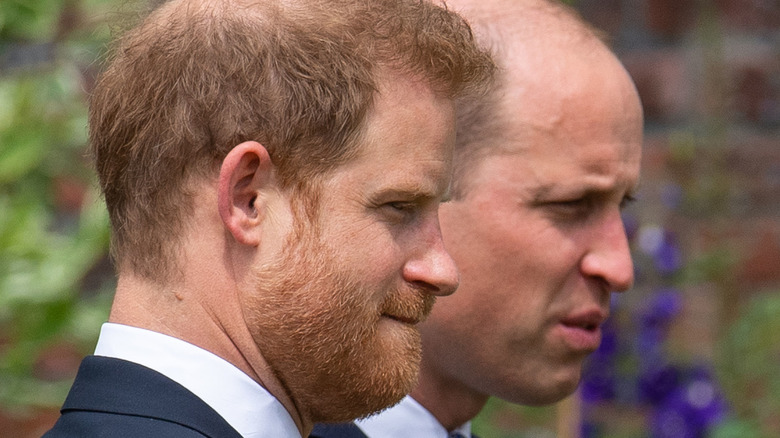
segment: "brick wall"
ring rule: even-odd
[[[670,227],[681,237],[683,251],[689,260],[716,247],[725,247],[733,252],[732,281],[741,294],[761,289],[780,288],[780,3],[773,0],[731,0],[709,1],[675,0],[580,0],[574,3],[585,19],[608,33],[613,46],[634,79],[643,102],[646,126],[642,189],[644,207],[639,207],[639,219]],[[677,205],[670,208],[664,198],[671,191],[678,191]]]

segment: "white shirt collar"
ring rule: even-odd
[[[300,438],[300,433],[292,418],[282,404],[264,388],[235,366],[210,352],[179,339],[144,329],[112,323],[105,323],[102,327],[95,354],[130,361],[150,368],[178,383],[203,400],[230,424],[243,438],[280,437]]]
[[[401,402],[386,410],[364,419],[356,421],[357,426],[370,438],[406,438],[410,437],[421,438],[448,438],[448,432],[436,419],[431,413],[410,396],[406,396]],[[471,423],[467,422],[454,430],[466,437],[471,437]]]

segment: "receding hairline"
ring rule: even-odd
[[[508,152],[502,148],[501,136],[508,121],[500,109],[507,93],[516,81],[517,75],[525,75],[535,67],[529,63],[539,63],[538,54],[550,49],[559,52],[571,52],[580,48],[580,52],[594,51],[615,56],[607,43],[606,35],[586,22],[574,8],[555,0],[445,0],[447,6],[467,19],[472,27],[478,44],[490,51],[498,67],[497,75],[487,96],[459,108],[458,127],[454,164],[453,195],[457,197],[465,194],[473,171],[478,167],[483,158]],[[517,72],[517,66],[521,64],[524,72]]]
[[[513,53],[529,45],[560,43],[571,44],[574,40],[583,44],[598,44],[609,50],[606,34],[586,22],[575,9],[559,1],[553,0],[448,0],[445,4],[468,19],[474,30],[478,42],[484,46],[492,48],[499,64],[504,65],[508,53]],[[513,58],[518,57],[514,53]]]

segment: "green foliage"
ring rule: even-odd
[[[107,316],[112,279],[110,272],[94,281],[96,266],[104,266],[109,239],[107,213],[96,191],[94,177],[84,156],[86,141],[86,72],[104,38],[93,30],[68,25],[67,15],[74,13],[76,3],[63,0],[3,0],[0,4],[0,60],[6,60],[0,71],[0,261],[0,382],[0,406],[19,407],[40,405],[53,406],[61,404],[70,381],[72,370],[51,370],[47,363],[47,352],[64,345],[76,356],[86,354],[92,349],[101,323]],[[28,51],[46,47],[43,60],[39,55],[25,57]],[[104,4],[106,0],[90,0],[90,4]],[[61,361],[62,354],[54,354],[53,362]]]
[[[729,419],[712,432],[711,438],[770,438],[770,437],[762,433],[759,427],[753,423],[749,421],[733,419]]]
[[[0,40],[46,40],[52,38],[64,2],[63,0],[3,0],[0,4]]]
[[[728,424],[728,429],[721,432],[724,436],[737,436],[726,434],[728,430],[752,430],[753,432],[738,436],[780,436],[780,423],[777,418],[780,407],[780,368],[778,364],[780,353],[780,294],[775,291],[755,296],[741,313],[739,318],[730,328],[720,345],[719,376],[737,418]]]
[[[554,423],[556,412],[555,406],[536,407],[515,405],[494,397],[490,399],[478,416],[473,421],[472,428],[476,434],[483,437],[500,438],[511,438],[552,437],[556,433],[548,426]]]

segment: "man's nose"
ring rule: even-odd
[[[590,248],[581,261],[580,269],[584,275],[591,277],[598,278],[607,284],[610,291],[617,292],[626,291],[632,287],[634,280],[634,269],[627,238],[619,209],[607,213],[601,218],[590,239]]]
[[[416,256],[409,259],[404,266],[403,273],[405,281],[421,286],[433,295],[442,296],[450,295],[457,289],[459,282],[459,273],[456,265],[449,253],[445,249],[438,220],[427,226],[426,235],[420,246]]]

